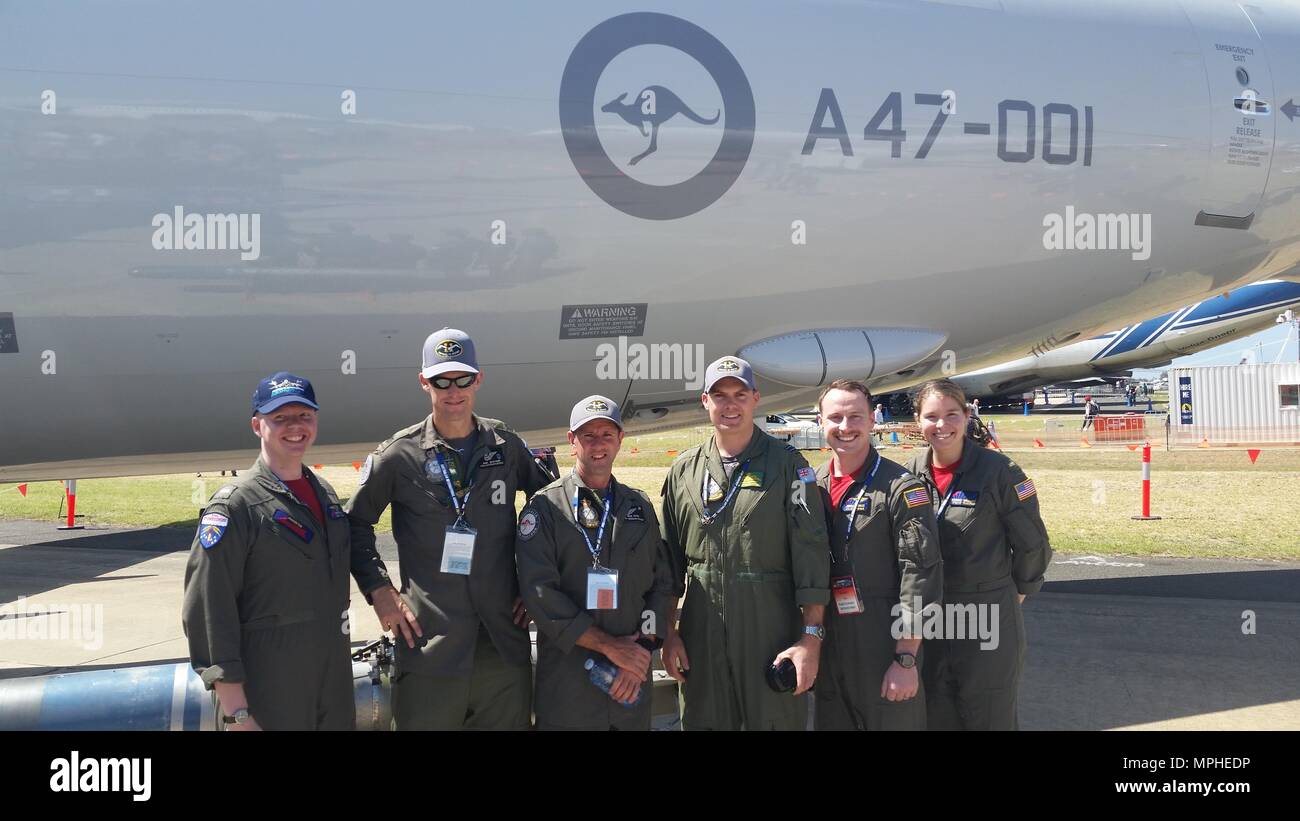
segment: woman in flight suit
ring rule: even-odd
[[[929,486],[937,517],[944,572],[944,609],[962,607],[977,614],[978,624],[968,622],[963,638],[951,635],[926,640],[928,657],[922,671],[927,698],[927,722],[929,729],[1017,729],[1016,699],[1026,644],[1021,609],[1025,596],[1040,589],[1052,554],[1047,532],[1041,519],[1035,485],[1017,464],[999,452],[982,448],[965,437],[969,419],[965,395],[958,385],[945,379],[925,383],[915,395],[914,412],[928,447],[913,457],[907,468]],[[979,625],[986,627],[986,636],[981,639]]]

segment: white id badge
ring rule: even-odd
[[[601,568],[588,568],[587,600],[587,610],[609,610],[616,609],[618,605],[618,571]]]
[[[463,526],[450,526],[446,528],[441,568],[441,572],[462,575],[469,575],[471,571],[476,530]]]

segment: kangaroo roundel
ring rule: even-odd
[[[709,32],[681,18],[658,13],[640,12],[617,16],[597,25],[578,42],[565,66],[560,91],[559,111],[565,145],[576,169],[590,189],[612,207],[638,218],[664,220],[687,217],[711,205],[727,192],[739,176],[751,151],[755,130],[755,110],[752,90],[744,71],[729,50]],[[645,45],[668,47],[688,56],[709,74],[721,95],[722,107],[711,107],[708,100],[693,102],[699,91],[655,84],[649,75],[644,85],[621,89],[611,98],[596,99],[597,85],[610,62],[632,48]],[[666,163],[680,158],[699,143],[683,129],[719,127],[723,130],[715,152],[704,167],[690,177],[670,185],[652,184],[633,178],[619,166],[651,165],[667,154]],[[611,158],[597,131],[597,105],[602,125],[632,126],[640,135],[640,148],[633,153],[618,152]],[[653,73],[654,63],[645,68]]]

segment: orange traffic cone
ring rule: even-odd
[[[1198,448],[1209,448],[1210,446],[1208,442],[1208,438],[1203,438],[1202,442],[1198,446]]]
[[[1045,448],[1046,446],[1042,441],[1038,439],[1034,439],[1034,448]]]

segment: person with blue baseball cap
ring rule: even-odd
[[[397,637],[393,689],[393,722],[396,729],[526,729],[530,726],[532,681],[528,615],[520,596],[515,564],[516,493],[534,494],[555,478],[532,455],[524,441],[499,421],[474,414],[475,399],[483,380],[473,339],[460,329],[442,328],[426,338],[418,383],[431,401],[431,415],[382,442],[361,468],[361,484],[348,503],[354,554],[352,569],[358,588],[373,606],[382,628]],[[400,565],[400,591],[394,585],[376,547],[374,526],[389,506]]]
[[[253,395],[251,429],[260,441],[260,455],[250,472],[219,489],[204,508],[186,567],[182,620],[193,666],[207,687],[215,691],[223,727],[232,730],[266,730],[355,729],[355,715],[347,621],[351,540],[348,519],[332,486],[304,465],[305,455],[316,439],[318,403],[311,382],[290,372],[278,372],[260,381]]]

